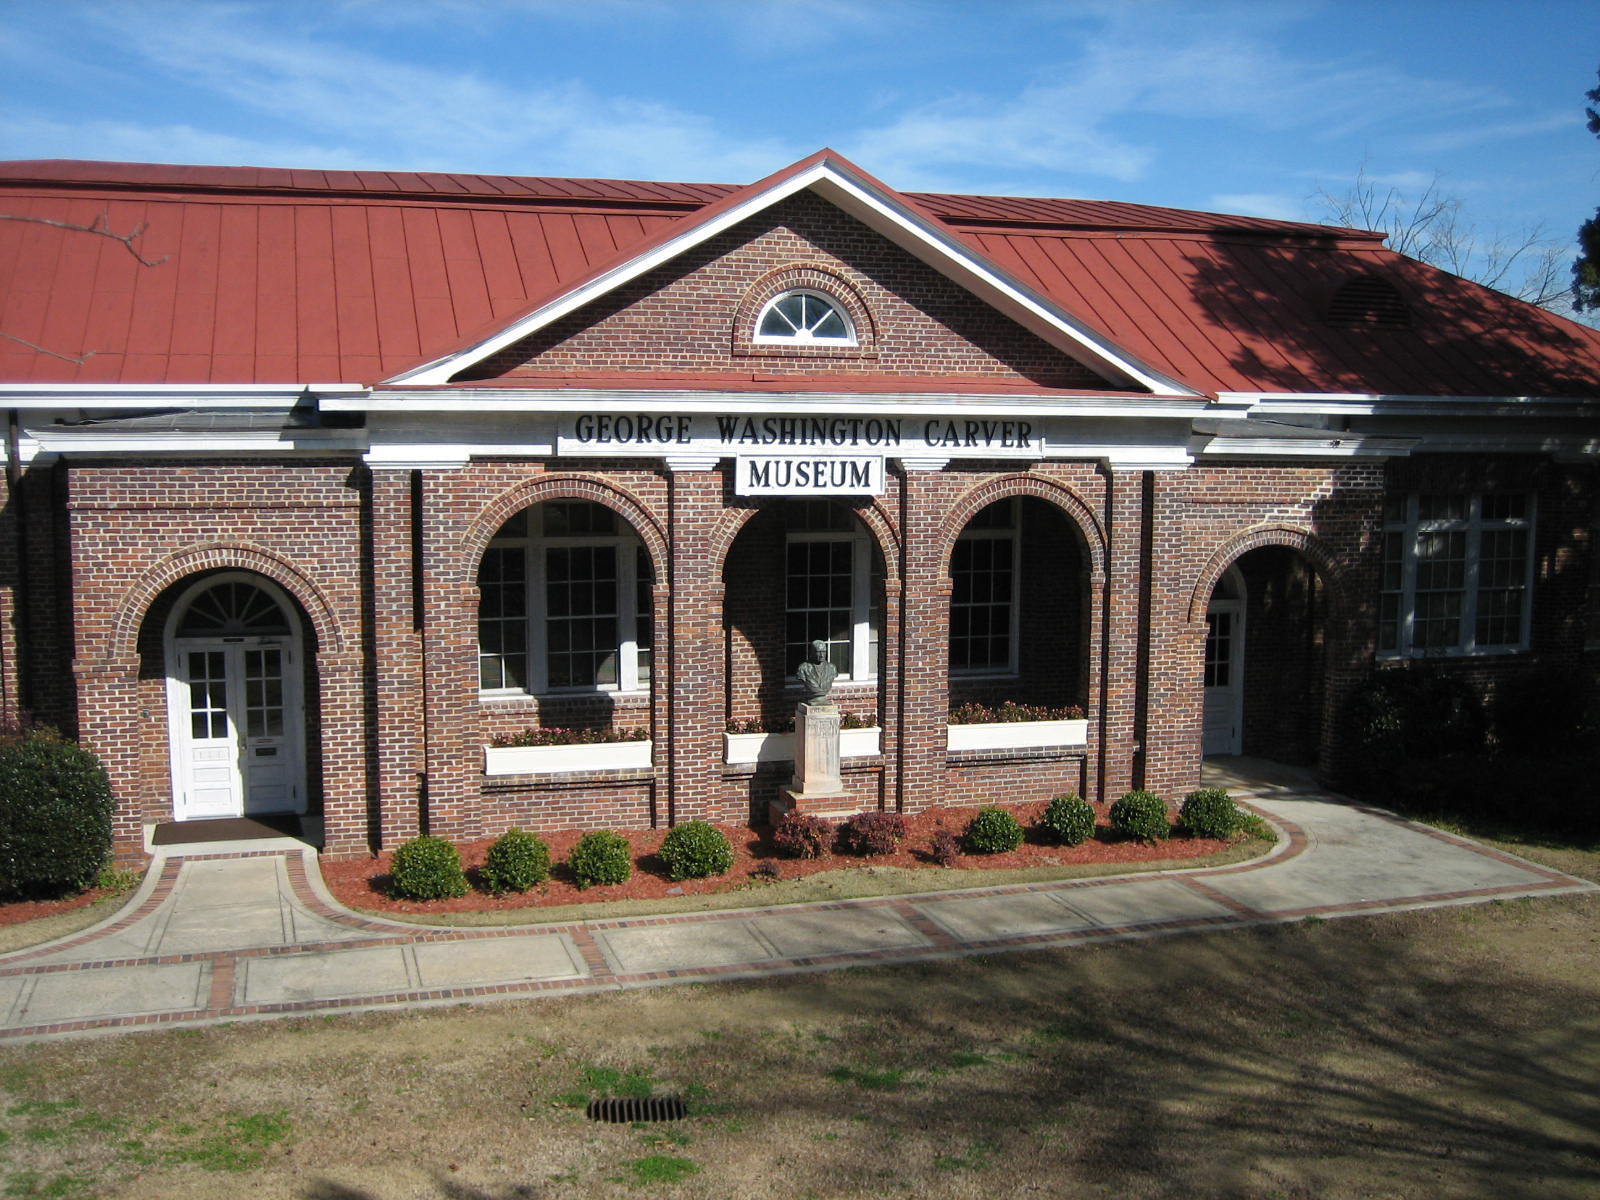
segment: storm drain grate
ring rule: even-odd
[[[591,1100],[587,1109],[588,1119],[613,1123],[651,1122],[679,1120],[687,1117],[687,1105],[682,1097],[654,1097],[648,1098],[614,1097]]]

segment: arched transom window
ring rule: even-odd
[[[288,621],[276,600],[263,588],[244,580],[224,580],[200,592],[190,601],[177,626],[176,635],[182,638],[232,637],[284,635],[290,632]]]
[[[854,328],[846,311],[838,302],[819,292],[808,290],[794,290],[785,293],[768,302],[757,318],[755,342],[769,344],[819,343],[838,345],[855,345],[857,340]]]

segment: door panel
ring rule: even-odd
[[[303,763],[299,741],[300,718],[292,649],[283,644],[264,644],[257,638],[236,638],[217,643],[181,643],[176,653],[178,676],[172,698],[183,707],[173,713],[179,819],[237,816],[258,813],[303,811]]]

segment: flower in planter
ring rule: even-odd
[[[1085,710],[1079,705],[1059,706],[1025,705],[1009,699],[996,706],[989,706],[972,700],[950,709],[947,723],[953,725],[1011,723],[1084,719]]]
[[[497,748],[519,748],[647,741],[651,738],[648,730],[641,728],[626,729],[606,728],[601,729],[587,728],[534,727],[517,733],[496,735],[490,739],[490,744]]]

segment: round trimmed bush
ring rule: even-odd
[[[1114,802],[1110,810],[1110,818],[1113,827],[1127,836],[1145,841],[1154,841],[1167,838],[1171,830],[1166,802],[1160,797],[1147,791],[1133,790]]]
[[[693,820],[669,830],[658,852],[668,868],[670,876],[675,881],[694,878],[702,878],[725,873],[733,866],[734,854],[726,836],[712,825],[702,820]]]
[[[547,843],[538,835],[513,827],[501,835],[489,848],[482,874],[485,885],[494,893],[525,892],[547,879],[550,873],[551,857]]]
[[[819,858],[827,854],[835,839],[835,828],[830,822],[817,816],[791,810],[783,816],[773,828],[770,839],[773,846],[783,856],[791,858]]]
[[[840,847],[847,853],[863,856],[894,854],[907,832],[905,820],[900,814],[880,811],[866,811],[848,818],[839,828],[838,837]]]
[[[1054,797],[1038,821],[1038,828],[1048,837],[1057,843],[1072,846],[1080,845],[1093,836],[1096,824],[1096,815],[1092,806],[1075,793],[1068,793]]]
[[[398,898],[424,901],[459,897],[468,893],[469,885],[462,868],[459,852],[454,843],[444,838],[424,835],[402,844],[395,852],[391,869],[391,893]]]
[[[631,848],[626,838],[616,832],[598,831],[585,834],[574,847],[569,856],[568,863],[581,889],[597,885],[613,885],[625,882],[632,876],[633,864]]]
[[[1017,849],[1024,837],[1024,829],[1012,814],[998,807],[985,807],[969,821],[964,832],[964,843],[970,852],[981,854],[1005,853]]]
[[[1221,788],[1203,788],[1187,794],[1180,808],[1180,823],[1188,833],[1196,837],[1225,839],[1231,837],[1240,827],[1243,816],[1228,793]]]
[[[40,897],[80,891],[92,884],[110,856],[112,799],[107,775],[94,755],[49,728],[36,727],[6,735],[0,742],[0,897]]]

